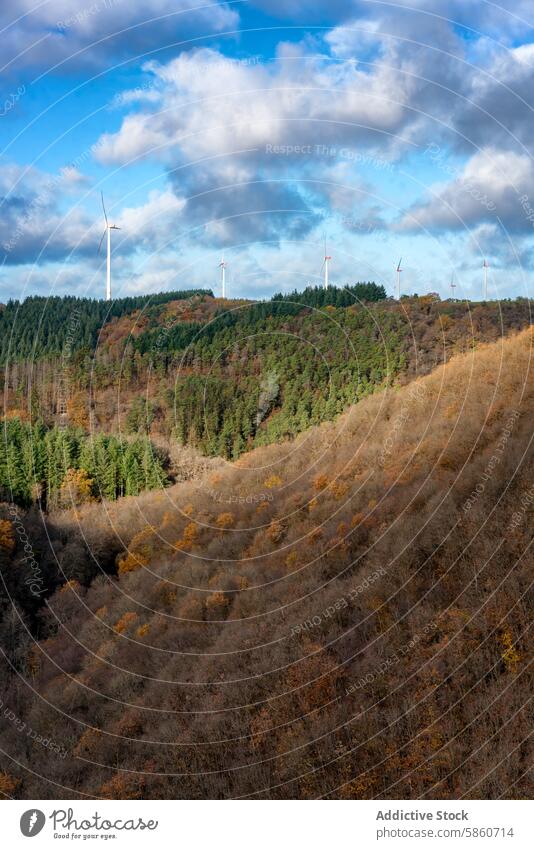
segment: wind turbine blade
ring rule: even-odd
[[[106,235],[107,231],[107,226],[106,229],[104,231],[100,241],[97,253],[99,254],[101,249],[102,243]]]
[[[105,207],[104,202],[103,192],[101,190],[101,198],[103,211],[106,223],[107,226],[108,224],[108,220]]]

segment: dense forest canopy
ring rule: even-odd
[[[70,296],[60,297],[30,296],[23,301],[11,300],[0,310],[0,364],[15,359],[34,358],[61,353],[67,346],[70,352],[86,348],[93,350],[97,344],[99,333],[105,324],[141,309],[153,324],[157,324],[160,313],[158,308],[173,301],[188,300],[196,296],[213,298],[213,291],[205,289],[190,289],[138,296],[131,296],[108,301]],[[310,287],[301,293],[294,292],[289,295],[276,294],[271,301],[259,302],[253,305],[253,317],[298,313],[302,306],[321,307],[328,306],[348,306],[357,301],[375,301],[385,298],[385,289],[373,283],[367,283],[341,288],[331,287],[325,291],[322,287]],[[233,320],[231,312],[226,320],[231,324]]]
[[[9,360],[58,354],[67,346],[71,351],[86,347],[93,349],[97,342],[99,332],[105,323],[135,311],[156,306],[174,300],[189,298],[197,294],[210,296],[211,290],[193,290],[164,292],[151,295],[131,296],[109,301],[69,296],[59,297],[30,296],[23,301],[10,300],[0,311],[0,362],[4,363]]]
[[[44,507],[57,505],[68,507],[97,498],[113,500],[121,496],[137,495],[143,490],[164,487],[166,479],[162,460],[147,438],[143,436],[128,440],[111,435],[88,436],[81,428],[46,428],[42,423],[32,424],[14,418],[3,422],[0,443],[0,499],[26,506],[38,498]]]
[[[90,391],[119,385],[133,393],[142,386],[150,372],[160,380],[159,397],[148,400],[140,417],[141,399],[131,396],[126,424],[130,432],[148,432],[147,422],[165,418],[168,423],[167,434],[208,454],[236,459],[244,450],[301,432],[305,427],[333,418],[347,406],[393,378],[405,366],[402,320],[398,313],[385,312],[377,317],[362,304],[367,300],[375,309],[386,296],[383,287],[370,283],[340,288],[309,287],[301,293],[279,294],[265,302],[214,301],[211,292],[195,290],[106,302],[72,298],[29,298],[21,304],[11,301],[0,315],[3,357],[14,394],[25,405],[32,420],[48,419],[49,426],[57,423],[57,413],[51,417],[39,401],[48,382],[48,396],[60,395],[61,387],[49,385],[58,380],[52,359],[61,351],[60,380],[89,397]],[[29,363],[50,361],[52,374],[42,377]],[[88,427],[89,415],[75,417],[77,423]],[[103,323],[111,332],[97,340]],[[23,414],[16,407],[11,414]],[[126,316],[126,324],[117,321]]]
[[[330,313],[312,312],[294,319],[283,315],[264,317],[248,310],[235,312],[236,319],[231,327],[217,319],[210,325],[210,332],[199,331],[195,341],[185,347],[179,359],[172,361],[175,380],[167,401],[174,413],[175,433],[182,442],[192,444],[209,453],[236,459],[247,447],[278,441],[301,432],[311,425],[332,419],[348,406],[394,378],[405,365],[402,324],[397,313],[386,313],[380,316],[380,332],[373,314],[361,309],[354,311],[332,307]]]
[[[350,306],[356,302],[373,302],[386,299],[386,292],[384,287],[373,282],[354,284],[340,287],[330,286],[326,289],[321,286],[309,286],[303,292],[294,291],[288,294],[279,293],[273,296],[272,300],[276,302],[283,301],[292,301],[296,303],[318,308],[329,305],[340,307]]]
[[[395,302],[384,298],[383,288],[371,283],[343,288],[313,287],[260,302],[222,300],[200,291],[169,293],[149,299],[135,298],[110,304],[115,316],[98,331],[98,311],[109,308],[105,302],[83,301],[94,324],[93,339],[99,336],[96,349],[89,335],[69,329],[66,316],[75,310],[76,299],[52,300],[57,320],[45,326],[50,351],[62,346],[61,354],[44,353],[46,345],[39,348],[40,330],[32,332],[32,308],[38,328],[45,299],[28,299],[28,334],[22,339],[20,351],[30,350],[33,339],[40,356],[12,360],[3,367],[4,413],[10,417],[45,422],[48,427],[63,423],[104,434],[122,432],[154,435],[195,448],[208,455],[234,459],[254,447],[293,437],[310,426],[332,420],[352,403],[415,372],[425,373],[455,353],[530,324],[530,306],[524,299],[483,305],[456,301],[442,302],[432,295]]]

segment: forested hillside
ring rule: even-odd
[[[527,300],[482,304],[441,300],[434,296],[404,298],[400,303],[386,300],[383,288],[369,283],[343,289],[313,288],[261,302],[225,301],[200,293],[153,302],[107,320],[98,333],[98,343],[71,347],[66,343],[59,356],[44,355],[45,347],[35,346],[42,354],[7,363],[3,371],[3,404],[6,415],[48,425],[68,425],[96,433],[144,433],[165,443],[191,446],[207,455],[235,459],[253,448],[293,437],[310,427],[333,419],[351,404],[389,385],[401,385],[417,374],[426,374],[451,356],[530,325],[530,308]],[[69,322],[60,310],[65,327]]]
[[[66,582],[39,608],[24,612],[25,580],[32,576],[32,564],[24,559],[24,537],[7,507],[0,528],[1,569],[17,607],[2,624],[3,666],[0,698],[35,735],[20,734],[16,724],[5,723],[0,736],[2,785],[23,798],[91,797],[102,798],[529,798],[529,768],[532,763],[528,626],[531,619],[531,582],[534,455],[532,449],[532,329],[454,357],[427,376],[362,399],[334,422],[315,426],[291,441],[260,447],[214,473],[170,488],[107,504],[94,503],[49,515],[46,527]],[[89,585],[89,570],[101,572]]]
[[[167,479],[163,466],[163,460],[147,438],[142,436],[127,440],[112,436],[100,435],[92,439],[81,428],[47,429],[42,423],[32,424],[11,418],[4,423],[0,451],[0,498],[26,507],[37,499],[44,509],[56,506],[70,507],[98,498],[113,500],[122,496],[137,495],[144,489],[163,488]]]
[[[70,352],[86,347],[92,349],[96,346],[99,333],[105,323],[147,307],[152,309],[158,305],[198,295],[212,295],[208,290],[190,290],[159,293],[154,295],[132,296],[111,301],[65,296],[30,296],[22,302],[11,300],[0,309],[0,364],[25,359],[36,359],[53,354],[59,355],[67,346]]]

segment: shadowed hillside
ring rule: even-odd
[[[533,458],[532,330],[528,330],[453,358],[430,375],[365,398],[336,419],[275,445],[263,446],[192,481],[117,502],[96,503],[48,516],[48,532],[59,548],[73,541],[102,573],[87,587],[71,577],[29,621],[13,614],[4,629],[5,658],[1,702],[42,739],[19,733],[16,721],[4,725],[0,738],[4,787],[24,798],[92,796],[106,798],[317,798],[522,798],[530,794],[529,643]],[[21,581],[29,565],[20,559],[21,534],[7,513],[1,524],[2,575]]]

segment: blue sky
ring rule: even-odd
[[[255,0],[233,3],[202,3],[189,0],[49,0],[41,3],[14,0],[0,12],[2,85],[0,100],[0,301],[35,293],[104,296],[105,270],[97,249],[103,226],[99,193],[103,189],[110,217],[122,229],[113,234],[113,289],[115,295],[207,286],[219,291],[218,263],[223,252],[228,265],[229,294],[258,298],[319,282],[326,233],[334,284],[374,280],[393,293],[395,265],[403,256],[403,292],[437,291],[445,298],[454,272],[458,297],[482,298],[482,260],[490,262],[490,297],[531,296],[534,261],[534,111],[534,13],[530,0],[500,3],[453,0],[402,0],[397,4],[362,0]]]

